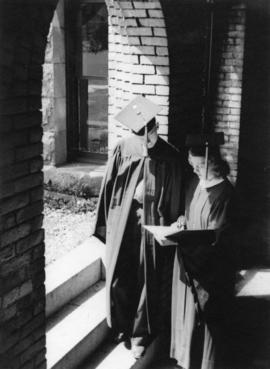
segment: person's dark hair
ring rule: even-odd
[[[219,147],[215,146],[209,146],[208,153],[208,160],[213,164],[213,168],[212,169],[217,176],[220,176],[225,177],[230,173],[230,169],[229,165],[226,160],[224,160],[221,156],[220,152]],[[189,151],[192,156],[205,157],[205,146],[195,146],[189,148]]]
[[[156,119],[155,117],[151,119],[147,124],[147,132],[150,132],[156,124]],[[137,132],[138,133],[134,132],[137,135],[141,136],[145,134],[145,129],[144,127]]]

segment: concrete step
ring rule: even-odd
[[[48,320],[46,337],[47,343],[47,365],[48,369],[74,369],[104,341],[108,335],[109,331],[106,321],[105,294],[105,281],[100,281],[65,306]]]
[[[46,317],[50,316],[59,310],[71,300],[72,300],[82,293],[86,289],[100,280],[105,278],[105,272],[103,260],[104,258],[104,244],[96,238],[92,236],[87,239],[87,240],[63,257],[57,260],[46,268]]]
[[[127,349],[123,343],[117,345],[111,342],[106,342],[99,347],[88,359],[76,369],[157,369],[176,369],[175,361],[169,359],[164,352],[167,352],[168,342],[163,337],[159,337],[149,346],[145,355],[141,359],[137,360],[133,358],[131,350]]]

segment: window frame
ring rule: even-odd
[[[66,77],[67,125],[67,160],[70,161],[95,162],[103,164],[108,160],[108,153],[93,153],[80,150],[79,146],[80,138],[80,117],[81,113],[80,104],[80,78],[77,76],[81,74],[82,64],[81,65],[82,58],[80,34],[78,30],[78,20],[80,5],[82,4],[99,3],[107,4],[105,0],[65,0],[65,38],[66,72],[67,79]]]

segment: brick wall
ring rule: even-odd
[[[164,107],[158,118],[160,125],[159,133],[178,147],[183,147],[186,133],[200,132],[203,112],[207,46],[206,41],[209,14],[209,10],[202,1],[190,2],[172,0],[147,2],[129,1],[108,2],[110,26],[109,35],[109,143],[110,150],[114,146],[118,139],[128,132],[112,118],[135,94],[143,94]],[[214,7],[214,45],[211,81],[211,103],[207,122],[213,130],[218,131],[222,130],[225,134],[225,144],[222,149],[223,155],[230,164],[232,181],[236,181],[237,169],[241,103],[245,21],[245,7],[241,4],[235,6],[230,5]]]
[[[158,117],[159,125],[159,132],[166,140],[168,136],[168,123],[169,87],[169,64],[166,31],[163,14],[159,0],[146,2],[140,1],[107,1],[109,13],[109,144],[110,150],[114,146],[118,139],[129,133],[123,126],[113,119],[114,115],[134,97],[139,94],[144,94],[147,98],[164,107]]]
[[[1,83],[0,166],[1,189],[0,194],[1,208],[0,229],[1,233],[0,254],[0,287],[1,291],[0,306],[0,365],[1,369],[30,368],[45,368],[45,318],[44,309],[45,305],[44,272],[44,236],[42,228],[43,190],[42,160],[41,97],[42,67],[46,42],[49,26],[53,13],[55,1],[2,1],[0,6],[1,48]]]
[[[245,33],[246,6],[242,4],[227,7],[223,6],[217,7],[215,12],[214,33],[215,37],[214,41],[213,54],[212,91],[211,90],[213,122],[216,131],[223,131],[225,135],[225,144],[222,148],[223,155],[230,165],[231,173],[231,177],[235,182],[237,175],[237,171],[241,107],[242,85]]]
[[[207,61],[207,47],[206,40],[208,31],[210,15],[210,7],[205,2],[199,1],[188,2],[184,1],[167,0],[162,2],[167,27],[170,62],[170,82],[169,135],[176,146],[182,146],[187,133],[198,132],[202,129],[203,106],[205,102],[205,92]],[[231,179],[235,182],[237,173],[238,149],[240,122],[242,83],[245,24],[245,6],[241,4],[235,6],[218,4],[213,8],[214,14],[213,45],[210,91],[209,90],[210,103],[207,107],[206,124],[210,130],[223,131],[225,135],[225,144],[222,148],[223,157],[229,162],[231,170]]]

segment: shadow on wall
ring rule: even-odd
[[[270,152],[269,140],[270,138],[270,110],[269,106],[270,94],[269,74],[270,54],[270,5],[268,0],[260,0],[248,8],[247,17],[247,28],[245,44],[245,50],[243,84],[242,107],[239,153],[239,168],[237,186],[243,197],[242,206],[242,212],[244,216],[245,228],[245,239],[243,245],[243,262],[248,266],[256,264],[269,266],[270,260],[270,218],[269,203],[270,193],[269,189],[270,177],[270,168],[269,164]]]
[[[200,130],[203,99],[203,78],[205,51],[205,44],[206,20],[205,5],[196,3],[184,4],[179,4],[179,0],[164,0],[161,1],[166,23],[170,63],[170,94],[169,99],[170,103],[169,116],[169,141],[177,147],[182,147],[187,130],[190,132]]]

